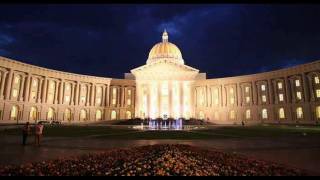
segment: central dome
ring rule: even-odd
[[[156,62],[163,61],[161,60],[169,61],[180,64],[184,64],[184,60],[183,60],[181,52],[177,46],[169,42],[168,41],[168,33],[165,31],[164,30],[162,37],[162,42],[158,43],[151,48],[153,49],[150,50],[147,62],[147,64],[151,64]]]

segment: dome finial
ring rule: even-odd
[[[166,30],[165,28],[162,36],[162,41],[164,42],[168,42],[168,34]]]

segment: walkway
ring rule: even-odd
[[[74,156],[92,152],[96,152],[117,147],[127,147],[149,145],[164,143],[174,143],[187,144],[206,148],[222,150],[227,152],[244,154],[251,157],[280,163],[308,170],[317,175],[320,175],[320,146],[319,139],[310,137],[291,138],[280,138],[276,139],[260,138],[241,139],[235,138],[208,140],[113,140],[99,139],[91,137],[81,138],[44,138],[43,143],[41,147],[37,147],[33,145],[33,139],[29,139],[30,144],[25,147],[20,145],[20,136],[2,136],[0,140],[1,145],[0,152],[0,164],[19,164],[29,162],[39,161],[68,156]]]

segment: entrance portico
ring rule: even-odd
[[[180,50],[173,44],[168,41],[168,35],[164,31],[161,43],[156,44],[151,50],[146,65],[131,70],[131,73],[135,76],[137,93],[136,94],[136,116],[142,118],[163,118],[165,117],[178,118],[182,117],[188,119],[193,116],[192,101],[192,85],[200,71],[184,64]]]

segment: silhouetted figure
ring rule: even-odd
[[[245,126],[245,124],[243,120],[242,122],[242,126]]]
[[[43,129],[44,127],[40,121],[35,127],[35,144],[39,146],[40,146],[40,143],[43,132]]]
[[[29,122],[25,122],[27,123],[23,126],[22,131],[22,145],[25,146],[27,141],[27,138],[30,132],[30,127]]]

